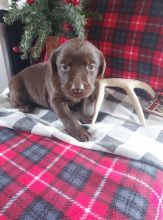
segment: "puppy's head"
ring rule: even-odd
[[[97,76],[103,75],[105,70],[106,65],[105,60],[103,55],[94,45],[89,42],[85,40],[77,39],[77,38],[68,41],[53,52],[50,58],[51,71],[53,75],[56,74],[59,78],[62,90],[67,97],[72,100],[79,100],[83,98],[89,97],[92,93],[94,89],[94,86]]]

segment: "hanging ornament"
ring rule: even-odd
[[[74,6],[78,6],[80,2],[80,0],[74,0],[70,1],[72,2]]]
[[[66,23],[64,23],[63,28],[65,32],[69,32],[72,31],[72,26],[70,24]]]
[[[12,49],[14,53],[20,53],[21,52],[21,48],[18,46],[14,46]]]
[[[26,0],[26,4],[30,4],[29,5],[33,4],[35,0]]]
[[[78,6],[80,2],[80,0],[65,0],[66,3],[71,3],[75,6]]]

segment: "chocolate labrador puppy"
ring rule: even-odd
[[[54,110],[58,115],[64,125],[67,132],[79,141],[88,141],[91,137],[88,131],[83,127],[81,125],[78,120],[84,123],[87,117],[84,113],[81,106],[84,106],[86,101],[92,94],[95,88],[95,82],[98,75],[103,75],[106,66],[104,56],[94,45],[87,41],[76,38],[66,42],[55,50],[52,53],[48,63],[42,63],[36,64],[25,69],[13,77],[9,85],[10,93],[10,100],[12,105],[24,112],[28,112],[32,111],[34,106],[37,105]],[[77,106],[79,111],[78,117],[72,112],[73,108],[77,111]]]

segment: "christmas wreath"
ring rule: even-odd
[[[12,0],[7,14],[5,15],[4,20],[7,24],[12,24],[16,21],[21,21],[24,27],[24,31],[22,34],[21,41],[19,46],[14,46],[13,51],[17,53],[21,53],[22,60],[26,58],[30,55],[31,58],[36,59],[40,56],[42,50],[49,35],[50,36],[65,36],[69,38],[78,37],[82,38],[85,37],[85,28],[86,20],[89,16],[93,16],[91,12],[87,10],[88,0],[26,0],[22,6],[23,7],[19,7],[19,0]]]

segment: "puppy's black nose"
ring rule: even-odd
[[[75,85],[73,83],[71,89],[74,94],[79,94],[83,93],[84,87],[84,85],[83,84]]]

